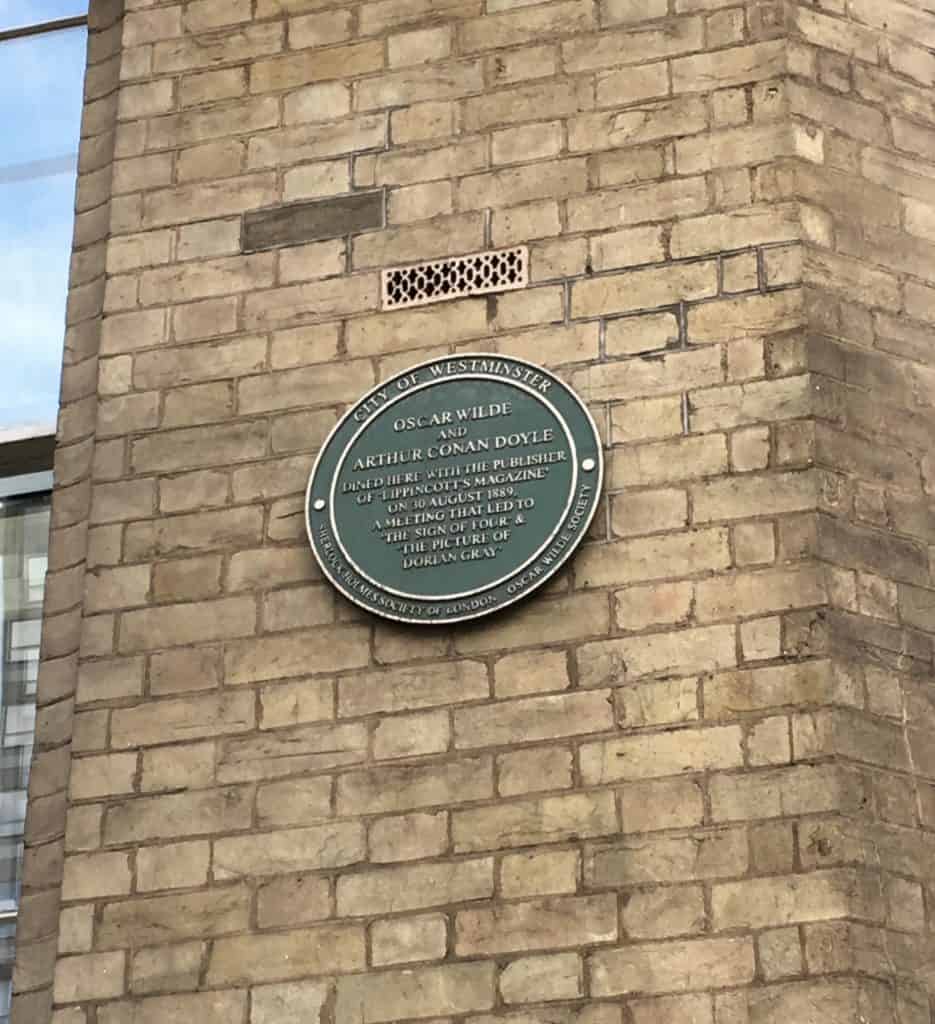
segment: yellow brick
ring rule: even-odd
[[[661,674],[689,674],[731,667],[736,663],[734,628],[729,626],[711,626],[638,636],[634,638],[597,641],[586,644],[579,648],[577,655],[581,685],[590,687],[617,685],[643,676]],[[706,742],[706,737],[682,733],[665,741],[671,743],[672,759],[677,759],[675,752],[682,745],[697,741],[702,750]],[[595,758],[588,762],[594,766],[592,774],[595,779],[603,777],[603,771],[612,771],[612,754],[608,754],[606,767],[600,768]],[[648,774],[670,774],[666,770]],[[660,761],[670,756],[659,753]],[[594,748],[587,748],[594,754]]]
[[[717,294],[717,268],[713,262],[705,262],[635,270],[625,274],[597,278],[575,283],[572,288],[572,317],[585,317],[613,313],[623,313],[645,309],[652,309],[684,301],[697,300]]]

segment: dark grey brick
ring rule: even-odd
[[[823,423],[817,423],[816,428],[816,456],[819,463],[835,470],[870,481],[892,483],[910,491],[919,484],[920,472],[917,461],[898,447],[883,444],[877,439],[873,441],[834,429]],[[873,397],[850,388],[851,396],[873,414]]]
[[[929,583],[928,554],[922,545],[886,532],[864,528],[843,520],[823,515],[819,517],[819,555],[823,560],[841,567],[877,573],[895,581],[925,586]]]
[[[899,587],[899,607],[902,621],[910,626],[935,634],[935,589],[923,588],[902,584]]]
[[[249,212],[244,216],[243,251],[247,252],[336,238],[384,227],[384,204],[382,190],[311,201],[302,202]]]
[[[902,664],[907,671],[913,671],[913,662],[930,665],[932,661],[932,643],[930,637],[913,629],[892,624],[863,615],[833,609],[827,616],[833,651],[852,659],[857,651],[869,652],[873,661],[894,666]],[[895,659],[888,659],[887,654],[895,655]]]

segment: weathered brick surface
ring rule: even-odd
[[[923,141],[931,127],[931,79],[917,43],[932,37],[932,15],[900,2],[876,5],[860,2],[843,11],[816,13],[796,4],[796,32],[801,38],[801,79],[788,95],[806,163],[799,193],[808,208],[823,212],[808,219],[810,236],[803,269],[814,333],[809,354],[817,421],[815,459],[822,469],[817,554],[831,566],[826,648],[831,655],[831,700],[852,706],[843,728],[829,720],[822,743],[800,727],[798,749],[841,751],[864,767],[863,783],[881,796],[871,810],[868,842],[898,843],[895,827],[926,828],[924,815],[896,810],[897,769],[910,773],[909,787],[927,787],[933,765],[919,741],[916,700],[931,687],[933,623],[922,612],[935,583],[928,557],[931,492],[924,469],[931,436],[932,352],[917,345],[919,331],[932,331],[931,268],[924,205],[932,199],[931,149]],[[918,960],[904,948],[879,974],[905,978],[897,988],[898,1007],[881,1006],[877,1013],[925,1019],[932,993]],[[884,930],[911,929],[912,910],[897,924],[901,912],[867,900],[863,880],[834,879],[854,918],[883,923]],[[782,781],[814,806],[859,802],[862,789],[856,775],[836,779],[837,794]],[[914,862],[898,886],[931,886],[932,866]],[[897,883],[880,862],[869,888],[878,895]],[[834,115],[836,132],[807,135],[804,127]],[[853,994],[841,990],[826,998],[843,1015]],[[838,74],[853,74],[854,88],[839,89]],[[801,1004],[790,988],[786,1000],[792,1008]],[[908,763],[893,740],[914,753]],[[868,686],[866,702],[853,688]],[[823,898],[834,898],[827,878]]]
[[[244,249],[248,251],[279,246],[295,245],[302,242],[339,237],[383,226],[383,195],[379,192],[369,192],[358,196],[298,204],[252,213],[244,218]]]
[[[465,1020],[472,1024],[818,1024],[929,1024],[935,774],[932,739],[935,362],[933,14],[915,0],[775,4],[750,0],[366,0],[353,6],[330,0],[93,0],[43,655],[14,1006],[15,1024],[364,1023]],[[331,594],[305,545],[301,494],[316,451],[346,405],[386,375],[424,358],[471,349],[496,349],[560,371],[588,402],[606,444],[607,494],[583,548],[546,594],[480,626],[422,633],[372,621]],[[393,312],[379,310],[379,272],[389,264],[528,243],[535,288]]]

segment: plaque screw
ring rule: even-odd
[[[596,462],[593,458],[588,458],[582,461],[582,469],[587,472],[593,471],[596,467]]]
[[[319,498],[313,502],[313,506],[314,510],[319,511],[323,510],[326,506],[325,500]]]

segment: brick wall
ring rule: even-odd
[[[97,0],[91,5],[73,246],[61,386],[58,434],[54,461],[55,485],[52,507],[34,755],[31,772],[22,879],[23,887],[16,932],[17,960],[14,978],[13,1020],[45,1024],[52,1015],[51,983],[59,946],[61,889],[78,663],[82,645],[83,619],[82,601],[88,560],[88,538],[98,400],[98,351],[104,301],[115,131],[114,121],[120,58],[120,5]]]
[[[828,567],[828,610],[825,640],[849,696],[811,727],[827,755],[850,760],[862,777],[866,801],[858,846],[852,845],[852,824],[821,831],[824,863],[854,862],[873,875],[886,901],[879,928],[849,932],[847,946],[880,950],[873,973],[900,978],[898,1010],[900,1021],[928,1021],[935,957],[931,914],[935,880],[932,635],[935,631],[932,552],[935,525],[930,454],[935,433],[935,346],[931,343],[935,309],[935,237],[931,221],[935,192],[935,113],[931,100],[935,17],[918,5],[851,0],[847,11],[794,9],[790,68],[795,74],[790,111],[805,159],[794,170],[808,242],[805,266],[812,375],[815,388],[815,456],[821,478],[817,552]],[[860,961],[854,950],[837,961],[852,970]]]
[[[829,0],[818,7],[747,0],[374,0],[350,5],[321,0],[127,0],[124,15],[95,4],[52,548],[17,984],[16,1024],[222,1024],[378,1024],[400,1021],[536,1024],[930,1024],[935,770],[932,735],[932,437],[933,195],[935,15],[897,0]],[[304,537],[303,490],[316,448],[348,402],[382,377],[434,354],[494,350],[542,362],[567,378],[589,404],[607,444],[608,490],[586,545],[539,597],[482,624],[443,631],[398,629],[357,612],[320,580]],[[519,243],[530,246],[532,284],[523,291],[392,312],[379,311],[379,269],[392,264]]]

